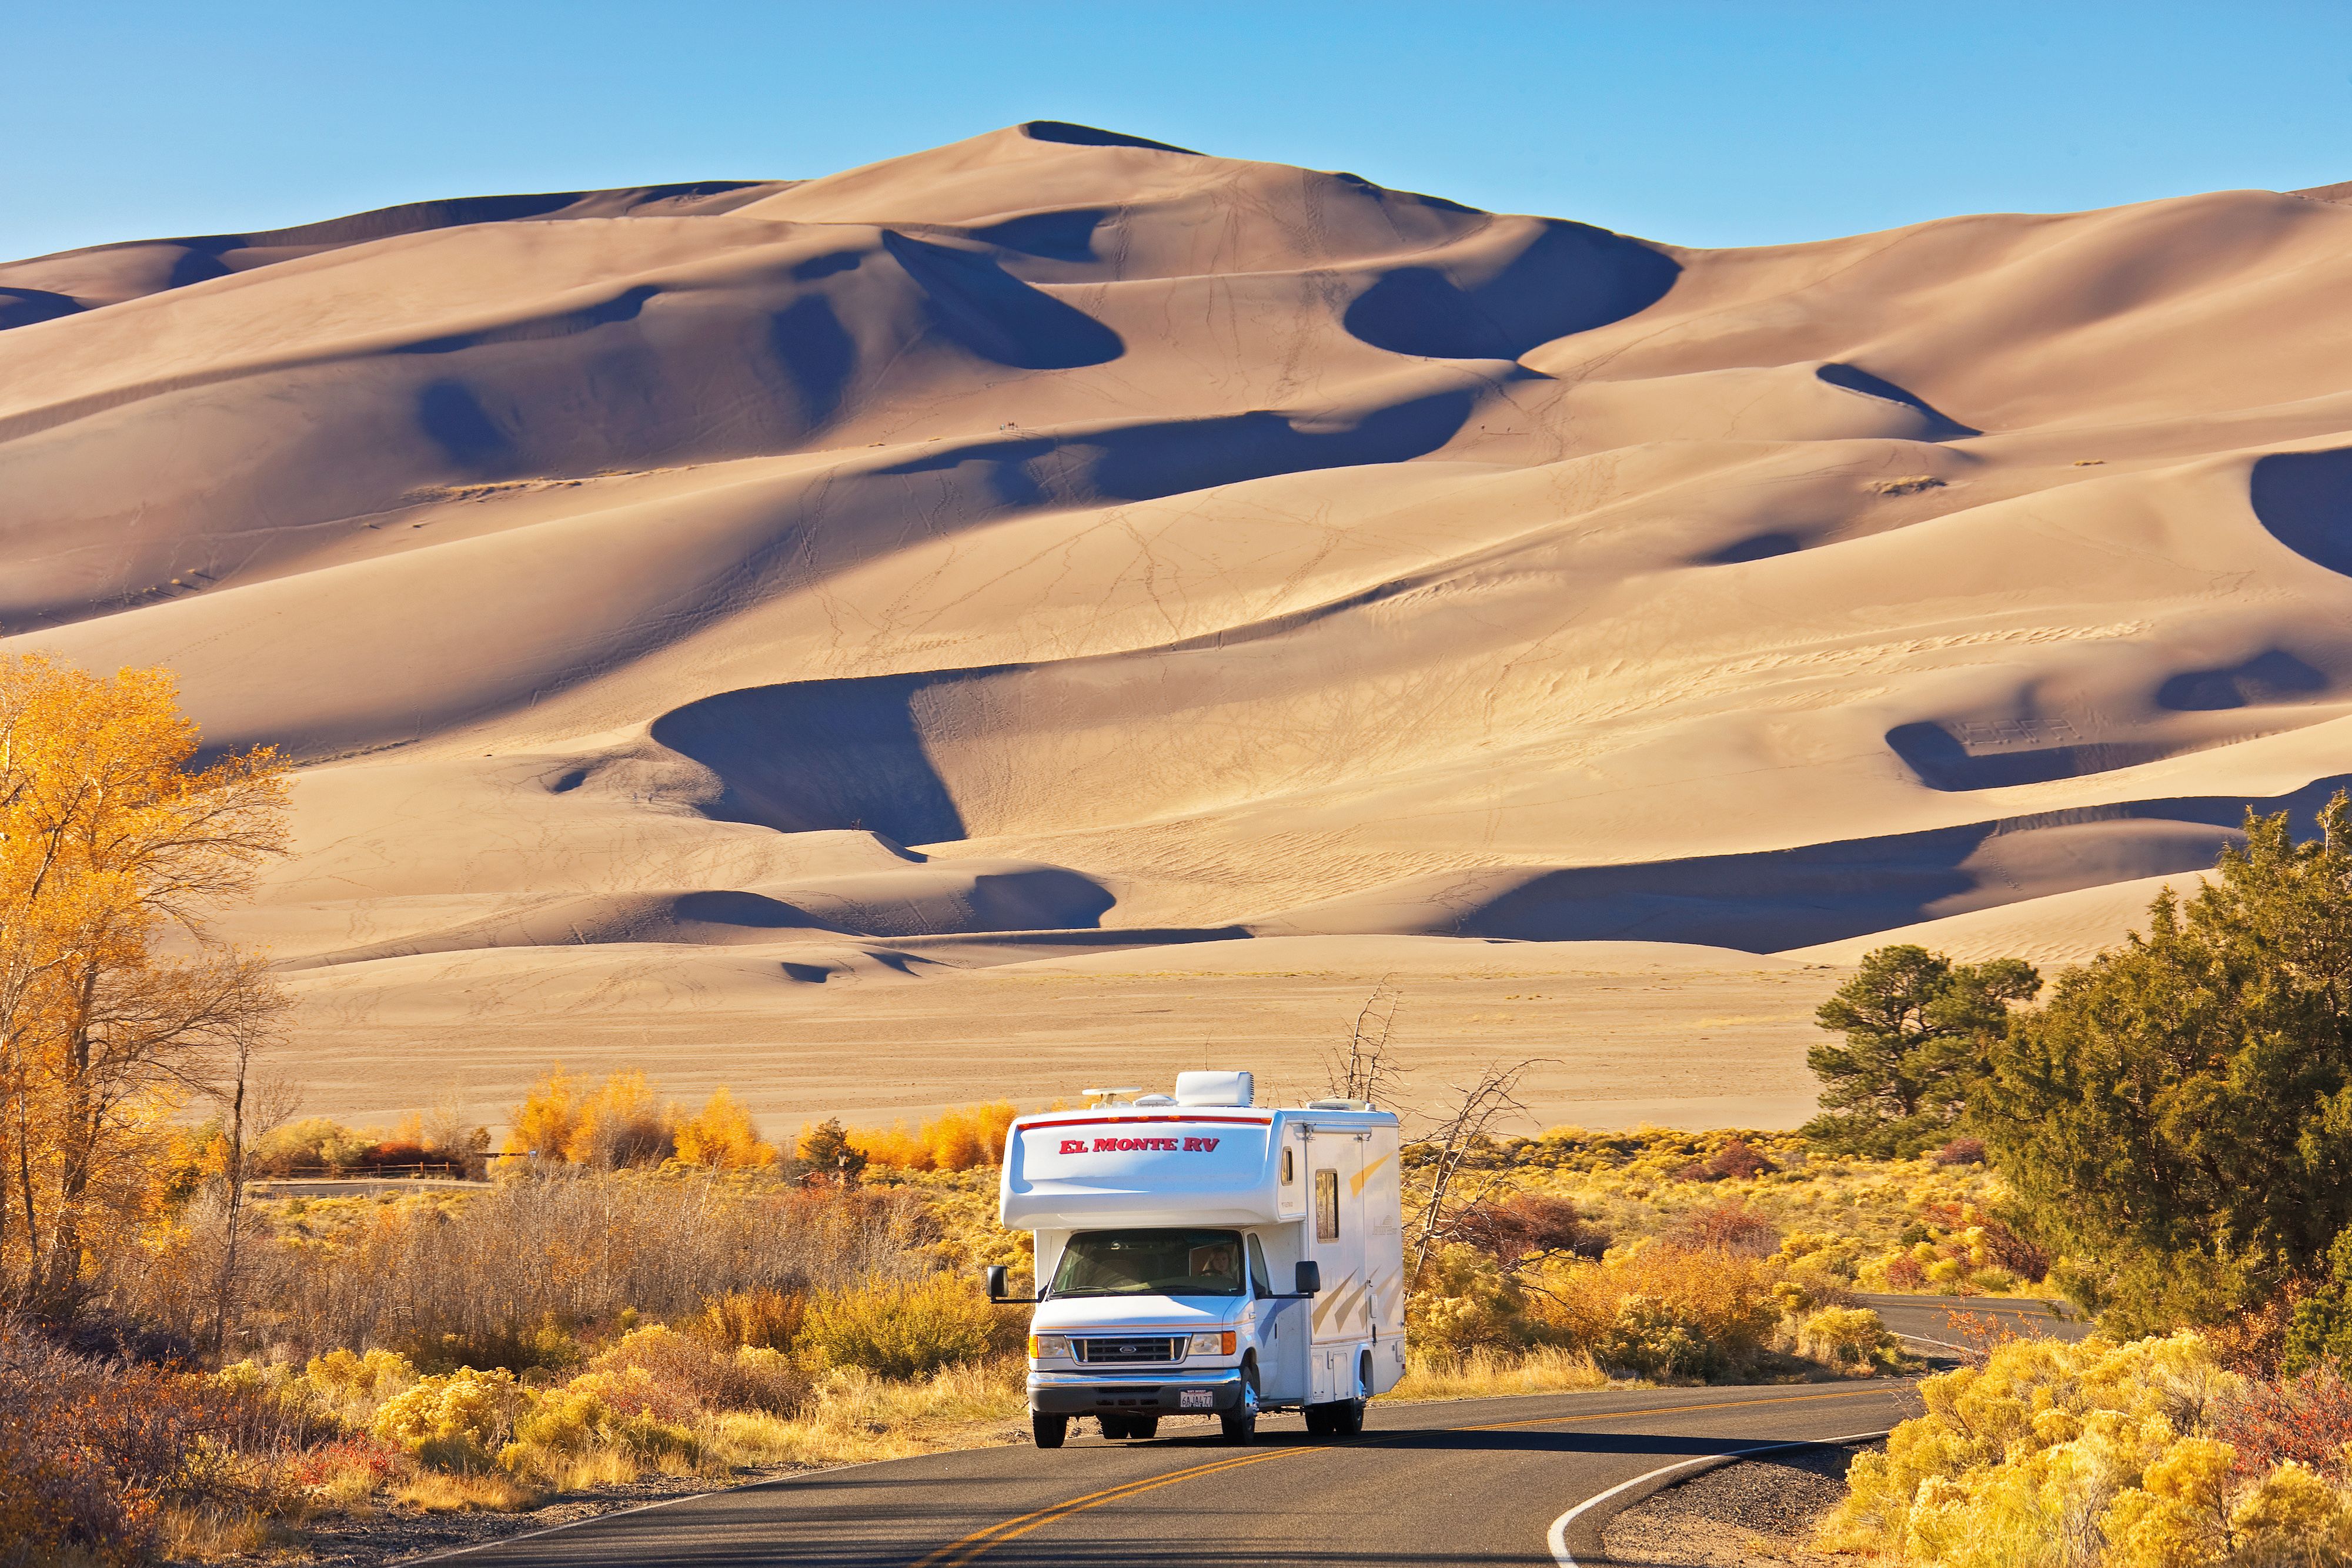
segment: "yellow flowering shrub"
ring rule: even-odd
[[[514,1439],[500,1450],[498,1462],[509,1472],[527,1477],[552,1473],[559,1459],[600,1448],[620,1449],[642,1463],[673,1457],[690,1461],[699,1451],[697,1438],[683,1420],[673,1418],[676,1397],[659,1387],[642,1366],[622,1370],[592,1372],[536,1397],[513,1424]]]
[[[2210,1436],[2222,1404],[2238,1385],[2199,1336],[2183,1333],[2120,1345],[2096,1338],[2075,1345],[2041,1339],[2014,1341],[1994,1349],[1986,1364],[1928,1378],[1920,1387],[1927,1414],[1895,1427],[1884,1455],[1860,1455],[1849,1471],[1849,1497],[1823,1526],[1822,1542],[1831,1549],[1886,1553],[1956,1568],[2011,1568],[2025,1563],[2053,1568],[2180,1568],[2218,1560],[2229,1548],[2232,1525],[2224,1505],[2235,1449]]]
[[[1798,1318],[1794,1336],[1799,1354],[1838,1366],[1857,1367],[1893,1364],[1900,1355],[1900,1345],[1875,1312],[1868,1308],[1831,1306]]]
[[[483,1371],[463,1366],[452,1373],[425,1377],[384,1403],[376,1413],[370,1428],[381,1439],[404,1448],[427,1463],[448,1469],[481,1468],[505,1443],[529,1397],[509,1371],[502,1368]]]

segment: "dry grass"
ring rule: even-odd
[[[1402,1402],[1561,1393],[1611,1386],[1613,1380],[1583,1351],[1539,1345],[1521,1353],[1477,1351],[1458,1358],[1436,1358],[1409,1351],[1406,1375],[1382,1399]]]
[[[543,1494],[509,1474],[494,1469],[451,1471],[424,1469],[398,1484],[392,1490],[393,1500],[429,1512],[485,1511],[512,1511],[533,1506]],[[632,1479],[634,1471],[614,1479]]]
[[[752,1424],[740,1416],[725,1418],[736,1442],[766,1444],[764,1460],[815,1465],[862,1462],[959,1448],[985,1446],[1026,1434],[1025,1361],[1007,1358],[947,1368],[919,1383],[894,1382],[853,1370],[829,1375],[813,1406],[797,1418]]]
[[[1889,497],[1896,497],[1913,494],[1944,486],[1947,482],[1937,476],[1920,475],[1893,477],[1874,482],[1867,486],[1874,494]]]

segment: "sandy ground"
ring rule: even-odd
[[[1412,1097],[1435,1102],[1489,1061],[1538,1059],[1523,1082],[1530,1125],[1789,1126],[1811,1113],[1804,1060],[1812,1009],[1838,972],[1746,955],[1641,945],[1485,944],[1422,939],[1271,939],[972,968],[919,965],[911,978],[877,963],[803,950],[800,961],[844,966],[822,985],[781,978],[777,960],[730,948],[719,974],[707,953],[656,950],[640,956],[635,1006],[613,996],[613,966],[593,949],[475,956],[461,977],[433,967],[412,989],[331,968],[297,977],[304,997],[311,1103],[360,1121],[383,1121],[445,1085],[480,1119],[498,1122],[547,1061],[591,1073],[643,1067],[668,1092],[688,1100],[724,1082],[772,1129],[835,1113],[866,1124],[921,1116],[945,1104],[1003,1098],[1038,1106],[1093,1086],[1165,1086],[1179,1070],[1250,1063],[1265,1097],[1322,1092],[1321,1051],[1343,1040],[1384,978],[1397,996],[1394,1032]],[[499,1000],[481,1023],[447,1018],[440,998],[454,992]],[[586,971],[566,986],[560,967],[577,955]]]
[[[1888,936],[2068,962],[2122,935],[2156,886],[2208,867],[2251,807],[2310,815],[2352,765],[2352,399],[2342,375],[2352,215],[2334,193],[2221,192],[2081,214],[1983,214],[1801,246],[1713,253],[1044,121],[814,179],[429,203],[278,232],[136,242],[0,266],[0,650],[172,666],[212,743],[278,745],[299,761],[295,853],[218,932],[270,949],[303,998],[289,1060],[327,1114],[415,1105],[460,1068],[496,1103],[547,1060],[646,1065],[682,1092],[724,1075],[774,1115],[873,1112],[1162,1071],[1198,1051],[1292,1081],[1384,957],[1332,958],[1329,982],[1223,970],[1211,979],[984,975],[1018,958],[1268,937],[1682,944],[1701,960],[1667,978],[1614,987],[1606,955],[1562,965],[1556,1004],[1511,1002],[1524,977],[1418,981],[1404,1036],[1440,1078],[1485,1053],[1559,1055],[1543,1115],[1789,1123],[1802,1113],[1801,1018],[1836,977],[1772,969],[1763,954],[1840,967]]]

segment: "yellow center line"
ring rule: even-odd
[[[988,1550],[1071,1514],[1184,1480],[1318,1449],[1326,1445],[1307,1448],[1285,1448],[1211,1462],[1132,1482],[1084,1496],[986,1527],[920,1558],[911,1568],[960,1568]]]
[[[1075,1514],[1186,1480],[1299,1454],[1328,1450],[1334,1444],[1295,1447],[1204,1463],[1088,1494],[986,1527],[921,1557],[910,1568],[963,1568],[992,1548]],[[1478,1432],[1543,1425],[1579,1424],[1626,1416],[1649,1416],[1739,1407],[1863,1397],[1889,1391],[1886,1386],[1834,1393],[1722,1401],[1672,1406],[1617,1410],[1411,1431],[1349,1445],[1357,1448],[1380,1446],[1432,1431]]]

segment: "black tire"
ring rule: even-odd
[[[1125,1436],[1130,1440],[1147,1440],[1155,1437],[1160,1418],[1154,1415],[1143,1415],[1128,1418]]]
[[[1306,1406],[1303,1414],[1307,1431],[1311,1435],[1328,1435],[1331,1430],[1328,1405],[1316,1404]]]
[[[1127,1417],[1115,1414],[1103,1414],[1098,1418],[1102,1437],[1108,1440],[1118,1440],[1128,1437]]]
[[[1220,1414],[1223,1440],[1232,1444],[1244,1444],[1254,1440],[1258,1416],[1258,1396],[1257,1374],[1255,1363],[1244,1366],[1242,1397],[1234,1409]]]
[[[1362,1431],[1366,1408],[1370,1396],[1371,1368],[1370,1354],[1360,1355],[1355,1396],[1334,1406],[1332,1432],[1340,1436],[1357,1436]]]
[[[1058,1448],[1064,1446],[1067,1433],[1069,1416],[1033,1411],[1032,1416],[1034,1439],[1036,1447],[1042,1449]]]

